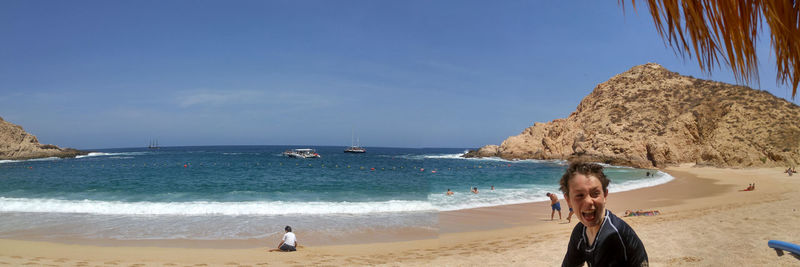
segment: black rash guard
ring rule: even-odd
[[[648,258],[643,244],[634,231],[630,226],[618,217],[606,209],[606,214],[603,222],[591,247],[588,245],[586,232],[586,228],[582,223],[578,223],[573,230],[570,239],[567,252],[561,266],[582,266],[585,261],[590,266],[648,266]]]

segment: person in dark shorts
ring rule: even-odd
[[[558,211],[560,221],[562,219],[561,208],[560,203],[556,195],[549,192],[545,194],[550,198],[551,202],[551,210],[552,208],[551,215],[551,220],[553,220],[555,212]]]
[[[290,226],[286,226],[285,228],[285,232],[286,232],[283,237],[281,242],[279,244],[277,249],[273,249],[269,251],[275,251],[281,251],[285,252],[296,251],[297,243],[295,234],[292,232],[292,228]]]
[[[608,194],[608,185],[610,181],[603,172],[603,167],[598,164],[577,162],[570,165],[560,180],[560,187],[568,203],[575,211],[576,216],[580,222],[574,227],[568,245],[567,252],[562,262],[562,266],[582,266],[585,262],[590,266],[649,266],[647,254],[643,244],[634,231],[628,224],[605,208]]]

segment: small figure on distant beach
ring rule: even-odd
[[[491,190],[494,190],[494,186],[492,184],[491,186]]]
[[[473,194],[478,194],[479,192],[478,193],[478,189],[477,187],[473,187],[471,191]]]
[[[572,207],[569,201],[567,201],[568,206],[569,210],[568,219],[567,217],[568,223],[571,223],[571,217],[573,216],[574,212]]]
[[[292,228],[290,226],[286,226],[285,228],[285,232],[286,232],[283,237],[282,240],[279,244],[277,249],[271,249],[270,252],[278,251],[287,252],[296,251],[297,243],[295,234],[292,232]]]
[[[585,262],[590,266],[648,266],[648,257],[644,245],[635,232],[628,224],[605,208],[608,195],[608,185],[610,181],[603,172],[603,167],[599,164],[580,162],[572,162],[560,180],[560,188],[570,206],[574,207],[576,216],[580,222],[574,228],[571,234],[562,266],[583,266]]]
[[[451,196],[454,195],[454,192],[450,191],[452,190],[448,188],[446,194],[447,196]]]
[[[650,177],[651,175],[649,171],[647,172],[646,173],[646,177]]]
[[[559,220],[563,219],[562,218],[560,202],[559,203],[557,196],[554,194],[549,192],[545,194],[551,199],[551,210],[552,208],[551,216],[551,220],[555,219],[554,218],[555,211],[557,210],[559,215]]]
[[[747,188],[742,190],[739,191],[754,191],[755,189],[755,183],[751,184],[749,184]]]

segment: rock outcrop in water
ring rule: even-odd
[[[51,157],[73,157],[79,155],[84,155],[88,153],[70,148],[59,148],[58,146],[47,144],[40,144],[35,136],[25,132],[21,126],[10,123],[0,118],[0,160],[16,160]]]
[[[595,87],[594,91],[582,100],[575,111],[569,117],[545,123],[536,123],[518,135],[509,137],[499,147],[492,145],[467,153],[464,157],[481,157],[496,156],[508,159],[582,159],[618,165],[648,168],[687,163],[720,167],[795,166],[800,160],[800,107],[764,91],[680,75],[653,62],[634,67]]]

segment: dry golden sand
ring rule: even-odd
[[[565,252],[570,231],[576,222],[549,221],[549,209],[546,203],[527,204],[441,213],[440,220],[442,233],[439,238],[416,241],[332,246],[305,247],[294,253],[265,252],[269,248],[249,249],[197,249],[146,247],[108,247],[11,240],[0,240],[0,265],[29,266],[357,266],[362,265],[409,266],[558,266]],[[609,195],[608,208],[620,216],[627,209],[659,209],[662,214],[658,216],[625,218],[644,242],[652,266],[800,266],[800,260],[788,255],[780,257],[766,245],[771,238],[800,244],[800,175],[788,176],[779,169],[723,169],[683,166],[665,169],[677,179],[665,185]],[[751,182],[756,182],[756,192],[740,192]]]

